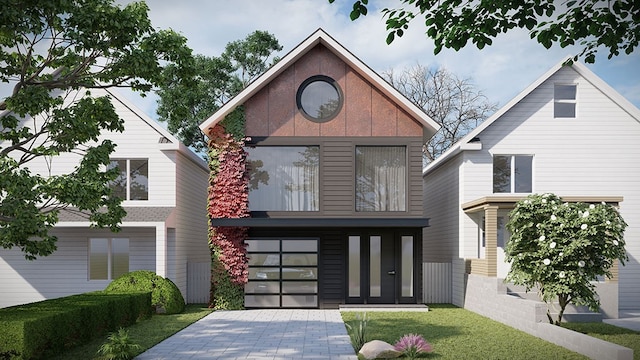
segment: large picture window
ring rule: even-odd
[[[110,183],[114,196],[120,197],[124,200],[148,200],[149,191],[148,180],[149,173],[148,168],[148,159],[112,159],[107,169],[118,168],[119,174],[117,178]]]
[[[356,211],[406,211],[407,166],[406,151],[405,146],[356,146]]]
[[[249,206],[251,211],[319,211],[319,146],[261,146],[247,149],[250,176]]]
[[[532,172],[533,156],[529,155],[495,155],[493,158],[493,193],[532,193]]]
[[[129,239],[125,238],[91,238],[89,241],[89,280],[111,280],[129,272]]]

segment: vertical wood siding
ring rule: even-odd
[[[265,87],[245,102],[246,126],[246,136],[288,136],[318,136],[322,137],[343,136],[368,137],[373,136],[422,136],[422,128],[419,122],[415,120],[330,51],[321,44],[303,56]],[[334,119],[320,124],[309,121],[301,115],[296,106],[296,93],[299,86],[312,75],[325,75],[335,79],[344,94],[344,106]]]

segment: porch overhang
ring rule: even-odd
[[[466,213],[472,213],[480,211],[483,211],[489,207],[495,207],[499,209],[512,209],[515,207],[515,203],[527,197],[527,195],[511,195],[507,196],[485,196],[462,204],[462,210]],[[566,202],[600,203],[603,202],[617,207],[623,200],[623,196],[562,196],[561,199]]]
[[[365,227],[369,228],[382,227],[424,228],[429,226],[429,218],[385,218],[381,219],[377,218],[259,218],[210,218],[212,226],[252,227],[316,227],[320,228],[325,227],[339,227],[343,228],[356,227]]]
[[[525,199],[528,195],[494,195],[479,198],[462,204],[462,209],[466,214],[483,213],[484,219],[484,231],[486,244],[484,258],[475,258],[467,259],[467,273],[492,277],[497,277],[497,255],[498,223],[498,210],[512,210],[518,201]],[[599,203],[603,202],[613,206],[618,207],[623,200],[623,196],[562,196],[561,199],[566,202]],[[612,268],[613,280],[617,281],[617,274],[618,270],[617,264]]]

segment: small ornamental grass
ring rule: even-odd
[[[406,357],[410,359],[414,359],[422,356],[432,351],[432,346],[421,336],[417,334],[408,334],[403,336],[396,342],[394,346],[396,350],[400,352]]]
[[[357,313],[356,318],[353,325],[345,322],[345,326],[350,330],[351,334],[350,335],[352,344],[357,354],[363,346],[368,340],[367,327],[367,312],[363,313]]]
[[[127,329],[121,328],[117,331],[109,335],[106,342],[99,348],[98,353],[108,360],[129,360],[133,358],[137,350],[141,349],[141,346],[133,342]]]

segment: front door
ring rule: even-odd
[[[369,290],[367,299],[367,303],[393,304],[396,303],[396,245],[394,240],[393,233],[385,232],[369,236]]]
[[[393,304],[402,303],[414,303],[416,299],[414,294],[416,261],[414,254],[415,244],[415,233],[403,231],[381,230],[370,230],[352,234],[348,236],[348,260],[347,303]]]

